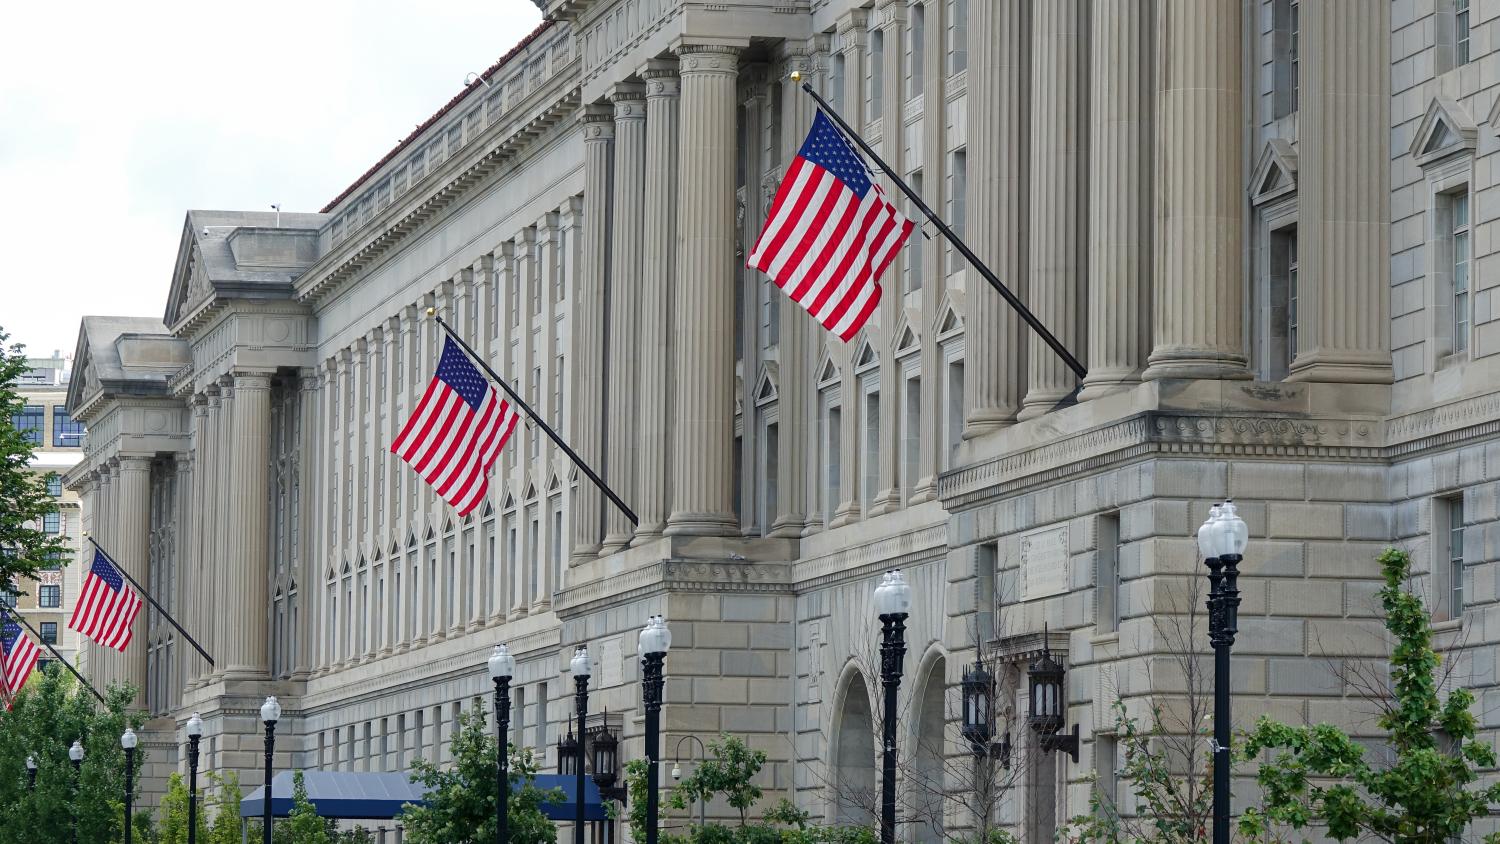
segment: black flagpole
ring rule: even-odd
[[[6,611],[7,616],[14,618],[28,630],[35,637],[38,642],[48,649],[58,662],[62,663],[103,705],[107,706],[106,700],[51,644],[46,642],[20,613],[15,611],[3,603],[0,603],[0,608]]]
[[[105,551],[99,543],[90,536],[86,536],[89,542],[93,544],[99,552],[103,554],[115,569],[148,600],[153,607],[164,616],[169,623],[201,654],[211,667],[216,667],[213,659],[187,632],[152,596],[149,591],[142,586],[116,561]]]
[[[1023,319],[1049,346],[1081,380],[1088,374],[1086,368],[1040,321],[1015,294],[1006,287],[998,278],[969,248],[944,221],[939,218],[904,180],[877,155],[874,151],[813,88],[809,82],[802,82],[801,86],[836,123],[847,137],[855,142],[886,174],[893,182],[934,224],[937,228]],[[800,74],[792,73],[793,82],[800,80]]]
[[[639,525],[638,517],[634,512],[545,421],[521,397],[514,389],[487,364],[441,316],[437,316],[434,309],[429,308],[428,313],[466,353],[470,359],[484,370],[492,381],[498,384],[510,397],[549,437],[569,458],[626,516],[634,527]]]

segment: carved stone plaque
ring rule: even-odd
[[[1064,593],[1068,590],[1068,538],[1067,525],[1034,531],[1023,535],[1020,540],[1020,600],[1026,601]]]

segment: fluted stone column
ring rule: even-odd
[[[1153,346],[1143,378],[1249,378],[1243,328],[1243,235],[1245,200],[1243,184],[1242,5],[1238,0],[1158,0],[1156,16],[1160,51],[1156,137],[1156,220],[1153,301]]]
[[[583,115],[585,202],[582,257],[573,312],[573,371],[572,446],[581,458],[596,468],[603,453],[604,371],[603,347],[605,318],[604,308],[610,226],[611,168],[615,133],[612,108],[590,105]],[[585,560],[598,553],[601,542],[604,497],[587,478],[581,478],[574,501],[574,540],[570,557],[575,561]],[[517,509],[518,530],[521,510]]]
[[[1080,399],[1089,399],[1138,382],[1148,350],[1152,215],[1151,136],[1153,97],[1151,42],[1153,0],[1095,0],[1091,22],[1089,227],[1087,375]]]
[[[267,555],[268,505],[266,494],[268,483],[270,396],[270,377],[268,373],[236,373],[231,458],[232,473],[229,480],[233,505],[228,532],[232,537],[226,569],[227,589],[221,594],[233,597],[225,608],[232,619],[227,631],[228,637],[222,649],[227,679],[261,679],[269,676],[267,618],[269,576]]]
[[[191,445],[195,467],[188,492],[189,528],[180,545],[184,552],[180,559],[179,582],[184,594],[182,605],[187,617],[184,621],[196,640],[207,649],[209,645],[203,641],[211,627],[212,607],[204,593],[206,560],[201,547],[206,531],[212,529],[212,512],[206,505],[206,493],[212,468],[207,447],[209,402],[206,393],[196,393],[191,400],[192,418]],[[190,645],[186,647],[183,678],[187,687],[196,687],[198,680],[208,669],[207,663]]]
[[[967,82],[969,93],[967,152],[968,180],[968,245],[1022,301],[1028,301],[1026,254],[1029,221],[1029,160],[1031,3],[970,3]],[[1029,331],[1001,296],[972,272],[973,281],[966,291],[965,324],[976,327],[965,335],[965,439],[1013,424],[1020,408],[1026,378],[1024,344]],[[941,52],[928,61],[943,61]]]
[[[1087,7],[1083,0],[1056,0],[1034,5],[1032,24],[1033,91],[1030,115],[1030,175],[1041,188],[1029,192],[1030,217],[1029,246],[1030,276],[1027,301],[1037,318],[1076,356],[1082,356],[1082,309],[1085,284],[1087,222],[1085,173],[1088,104],[1084,54],[1087,47]],[[1029,419],[1046,413],[1073,390],[1078,378],[1036,332],[1028,332],[1028,389],[1018,419]],[[983,333],[982,323],[969,333]]]
[[[675,288],[675,258],[679,112],[680,87],[676,62],[657,61],[650,64],[643,75],[646,81],[645,170],[641,286],[638,306],[640,322],[636,336],[640,371],[639,419],[640,453],[636,506],[640,524],[637,534],[638,543],[662,534],[668,513],[668,477],[674,457],[668,436],[668,410],[671,386],[668,369],[673,340],[670,310]]]
[[[739,48],[720,45],[685,45],[679,48],[682,91],[678,204],[679,222],[677,278],[692,281],[680,286],[674,299],[675,361],[674,450],[692,458],[675,463],[669,534],[726,535],[739,529],[733,514],[732,478],[734,351],[733,344],[735,164],[736,88]]]
[[[812,317],[790,297],[779,293],[774,294],[779,313],[779,373],[778,412],[779,440],[777,510],[769,532],[771,536],[793,538],[800,537],[807,525],[807,445],[815,426],[811,416],[810,383],[816,363],[812,354]],[[795,71],[819,90],[827,90],[821,78],[815,78],[814,44],[784,45],[787,54],[776,73],[781,86],[781,148],[778,152],[778,176],[784,175],[811,126],[816,105],[789,76]]]
[[[1287,380],[1376,383],[1393,382],[1389,337],[1389,293],[1387,282],[1389,261],[1390,177],[1387,128],[1390,124],[1389,6],[1345,0],[1302,4],[1300,21],[1303,50],[1299,116],[1298,242],[1300,263],[1305,271],[1299,277],[1297,353]]]
[[[310,610],[320,589],[316,551],[320,547],[317,512],[320,501],[317,479],[317,452],[322,438],[317,434],[326,429],[318,423],[320,377],[315,369],[303,369],[298,380],[298,433],[299,451],[296,457],[295,482],[298,486],[298,526],[293,563],[299,585],[297,600],[299,626],[294,629],[295,645],[292,654],[292,680],[307,679],[313,669],[315,657],[312,647],[316,637],[315,616]],[[393,615],[400,607],[380,608],[387,630],[393,622]],[[393,563],[388,559],[387,568]]]
[[[107,550],[122,569],[138,582],[155,592],[160,585],[146,582],[149,569],[151,505],[151,459],[143,456],[122,456],[119,460],[119,479],[118,483],[119,519],[114,540]],[[122,654],[110,653],[109,658],[117,663],[118,669],[111,672],[114,680],[134,686],[136,690],[135,707],[143,706],[147,675],[147,620],[150,614],[143,610],[134,623],[132,644]]]
[[[234,517],[231,489],[233,474],[231,455],[234,429],[233,420],[235,401],[234,379],[226,374],[217,379],[218,401],[213,435],[216,470],[216,486],[212,492],[216,516],[212,538],[212,555],[207,562],[212,572],[208,580],[210,601],[223,594],[230,588],[228,568],[232,546],[230,527]],[[216,664],[209,676],[210,682],[222,679],[225,672],[232,613],[220,612],[214,615],[213,634],[214,646],[209,652],[215,656]]]
[[[611,271],[608,286],[608,353],[607,417],[605,479],[627,504],[636,499],[637,460],[642,454],[637,440],[639,327],[637,323],[637,306],[642,284],[642,245],[644,214],[646,123],[645,85],[623,82],[611,90],[615,121],[613,200],[611,243]],[[631,541],[634,528],[621,510],[611,503],[605,506],[607,528],[602,550],[606,553],[621,549]]]

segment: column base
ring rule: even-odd
[[[1285,380],[1292,382],[1314,382],[1380,384],[1393,384],[1393,369],[1389,355],[1372,355],[1364,356],[1331,354],[1314,351],[1306,354],[1299,354],[1293,363]]]
[[[1017,420],[1017,411],[1003,408],[988,408],[974,411],[966,418],[961,436],[965,440],[973,439],[997,431],[1002,430],[1015,424]]]
[[[227,666],[221,678],[225,682],[240,681],[269,681],[271,678],[269,670],[253,666]]]
[[[1025,421],[1039,417],[1055,409],[1073,394],[1072,389],[1066,390],[1034,390],[1028,393],[1017,416],[1017,421]]]
[[[633,539],[629,542],[629,547],[638,547],[658,540],[663,534],[666,526],[664,522],[657,522],[638,528]]]
[[[1083,387],[1078,396],[1080,401],[1090,400],[1114,393],[1126,391],[1142,382],[1139,369],[1119,370],[1104,369],[1097,373],[1091,370],[1083,382]]]
[[[858,504],[852,501],[843,503],[835,512],[833,519],[830,521],[828,527],[832,530],[858,521],[860,513]]]
[[[901,509],[901,493],[899,489],[891,488],[879,493],[873,501],[869,510],[869,515],[873,517]]]
[[[1143,380],[1177,379],[1250,380],[1252,376],[1248,369],[1247,359],[1244,355],[1228,353],[1216,349],[1173,348],[1154,351],[1148,359],[1148,366],[1141,376]]]
[[[779,538],[798,539],[804,535],[808,526],[807,520],[799,516],[786,515],[779,518],[774,521],[767,536]]]
[[[740,532],[739,521],[730,514],[724,513],[684,513],[678,512],[670,515],[665,534],[671,536],[738,536]]]
[[[908,507],[936,499],[938,495],[936,475],[920,478],[908,501]]]
[[[632,537],[627,534],[609,534],[605,539],[600,548],[600,554],[605,555],[612,554],[624,549],[630,545]]]

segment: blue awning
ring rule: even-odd
[[[387,773],[307,770],[303,773],[309,801],[320,816],[327,818],[368,820],[396,818],[407,804],[423,805],[425,791],[402,772]],[[535,786],[544,790],[561,789],[565,796],[562,803],[543,803],[543,814],[555,821],[571,821],[575,815],[576,778],[555,774],[536,775]],[[280,772],[273,779],[272,814],[277,817],[288,816],[292,808],[293,772]],[[595,782],[585,778],[585,816],[587,821],[602,821],[608,818]],[[241,801],[241,818],[264,817],[264,786],[255,790]]]

